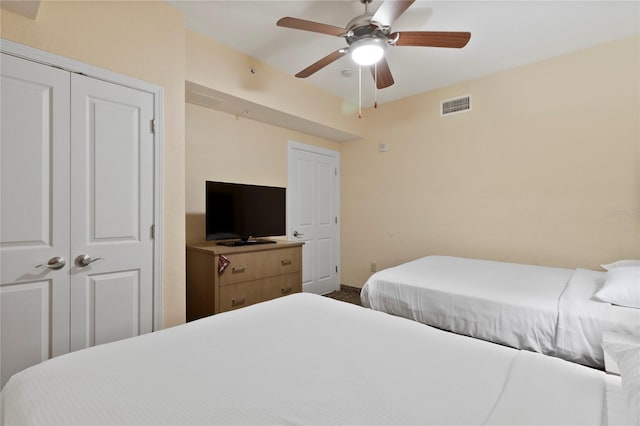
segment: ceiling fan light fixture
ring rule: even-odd
[[[376,38],[368,38],[359,40],[353,43],[350,48],[352,58],[358,65],[366,66],[374,64],[381,60],[384,55],[386,44],[384,41]]]

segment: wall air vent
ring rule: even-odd
[[[441,101],[441,106],[440,110],[442,116],[464,112],[471,111],[471,95],[466,95],[461,97]]]

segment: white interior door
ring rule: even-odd
[[[69,351],[69,139],[69,110],[70,76],[67,72],[3,54],[0,65],[1,78],[0,93],[0,276],[0,359],[1,387],[16,372],[49,358]],[[54,261],[57,256],[65,260],[58,263]]]
[[[154,152],[152,123],[154,108],[153,94],[78,75],[72,74],[72,103],[71,234],[72,259],[71,278],[71,349],[73,350],[134,336],[153,330],[153,235]]]
[[[338,152],[291,142],[289,146],[289,166],[287,198],[288,239],[295,241],[303,241],[303,291],[321,294],[339,290],[339,234],[338,221],[339,201]]]

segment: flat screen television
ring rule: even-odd
[[[205,210],[206,222],[206,237],[207,241],[233,239],[240,240],[226,245],[238,245],[273,242],[269,240],[255,240],[256,237],[278,236],[286,234],[286,188],[266,186],[239,184],[222,182],[206,181],[206,206]]]

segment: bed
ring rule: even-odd
[[[416,322],[311,294],[295,294],[153,333],[103,345],[57,357],[13,375],[1,393],[3,424],[8,425],[229,424],[329,424],[369,425],[380,424],[564,424],[612,424],[611,419],[626,425],[630,417],[620,377],[558,359],[445,332]]]
[[[457,333],[514,347],[556,356],[571,361],[598,368],[604,368],[604,359],[601,344],[603,331],[610,330],[640,336],[640,310],[596,301],[593,296],[603,285],[605,273],[583,269],[569,269],[443,256],[428,256],[373,274],[363,287],[360,297],[364,306]]]

